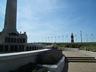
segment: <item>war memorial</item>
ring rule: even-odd
[[[17,31],[16,26],[17,12],[17,0],[7,0],[6,12],[5,17],[4,29],[3,29],[1,33],[0,31],[0,52],[10,52],[23,51],[30,50],[38,48],[38,45],[34,45],[30,44],[27,43],[27,37],[26,32],[22,33],[22,34]]]
[[[36,44],[27,43],[27,36],[25,31],[23,34],[22,34],[17,31],[16,27],[17,11],[17,0],[7,0],[6,12],[5,17],[4,29],[3,29],[1,33],[0,31],[0,72],[12,72],[10,71],[14,72],[14,70],[16,70],[17,68],[17,71],[16,72],[19,72],[18,70],[20,66],[21,67],[24,65],[29,64],[29,67],[30,65],[31,63],[33,66],[31,67],[30,68],[32,69],[28,69],[27,70],[28,66],[26,67],[25,66],[26,70],[21,70],[20,72],[23,72],[21,71],[30,72],[30,71],[31,70],[32,70],[31,72],[36,68],[33,68],[33,69],[31,68],[35,66],[41,69],[41,67],[43,68],[47,68],[46,72],[50,71],[51,72],[61,72],[63,69],[64,65],[64,61],[65,57],[63,56],[62,51],[48,49],[45,49],[45,46]],[[55,63],[53,66],[53,60],[51,60],[52,64],[52,65],[48,66],[47,64],[43,66],[44,65],[39,63],[42,62],[44,62],[45,61],[49,63],[51,61],[45,60],[44,61],[42,60],[44,56],[41,55],[45,55],[47,58],[47,54],[53,54],[55,57],[56,55],[56,57],[59,62],[57,64],[57,61],[54,61]],[[36,64],[40,64],[39,66]],[[44,54],[41,53],[45,52],[44,53]],[[55,54],[57,52],[57,55]],[[59,53],[60,55],[60,56],[58,55]],[[50,57],[49,60],[51,59]],[[40,55],[42,56],[39,56]],[[55,53],[54,52],[55,51]]]

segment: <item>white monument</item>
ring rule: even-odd
[[[23,34],[22,34],[17,31],[16,27],[16,23],[17,9],[17,0],[7,0],[6,12],[5,17],[5,21],[4,28],[2,32],[0,32],[0,52],[10,52],[23,51],[27,51],[40,49],[45,48],[41,45],[36,45],[38,44],[35,45],[31,43],[27,43],[27,36],[25,31]]]
[[[17,31],[16,27],[16,23],[17,9],[17,0],[7,0],[6,12],[5,17],[5,21],[4,28],[2,32],[0,32],[0,51],[7,52],[22,51],[24,51],[26,47],[27,40],[27,36],[25,32],[22,34]]]

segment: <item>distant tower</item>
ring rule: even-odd
[[[71,43],[74,43],[74,36],[72,32],[71,37]]]

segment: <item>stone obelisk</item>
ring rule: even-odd
[[[17,11],[17,0],[7,0],[7,4],[6,9],[5,19],[4,30],[2,31],[9,33],[17,33],[16,27],[16,23]]]

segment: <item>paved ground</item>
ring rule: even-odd
[[[78,63],[80,62],[75,63],[69,62],[71,63],[67,63],[66,62],[65,67],[63,72],[96,72],[96,63]],[[72,51],[64,51],[63,54],[64,52],[65,56],[70,57],[90,57],[87,55],[82,54],[77,51],[78,52]]]
[[[78,51],[63,51],[63,52],[66,57],[90,57],[88,55],[84,54],[82,54]]]
[[[96,72],[96,63],[69,63],[68,66],[68,72]]]

